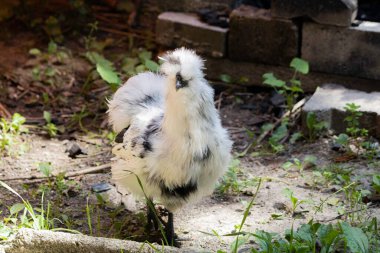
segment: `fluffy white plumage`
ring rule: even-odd
[[[109,104],[109,121],[115,131],[122,137],[114,147],[113,152],[118,159],[112,168],[112,176],[115,183],[136,195],[144,196],[133,172],[142,180],[144,190],[148,197],[157,200],[172,212],[189,202],[211,193],[217,180],[226,170],[230,160],[231,142],[226,131],[223,127],[213,101],[214,92],[204,78],[203,70],[203,60],[192,51],[183,48],[167,53],[164,57],[165,61],[160,68],[162,74],[146,73],[139,74],[131,78],[121,87],[117,90]]]

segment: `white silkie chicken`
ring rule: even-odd
[[[195,200],[212,193],[217,180],[227,169],[230,159],[230,153],[232,144],[226,131],[222,126],[220,118],[213,101],[214,92],[204,77],[203,70],[203,60],[192,51],[187,49],[181,48],[168,53],[162,58],[164,62],[160,68],[160,75],[149,72],[139,74],[131,78],[121,87],[117,90],[109,104],[109,121],[117,135],[113,152],[118,159],[112,168],[112,177],[117,187],[123,187],[135,195],[144,197],[144,192],[148,198],[156,200],[167,208],[169,214],[165,230],[168,242],[173,242],[173,212],[188,202]],[[155,222],[148,206],[148,223]],[[143,186],[143,192],[137,180],[136,175],[140,179]]]

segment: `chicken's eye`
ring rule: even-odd
[[[176,88],[177,90],[188,86],[188,80],[184,80],[180,73],[177,73],[176,76]]]

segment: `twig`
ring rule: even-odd
[[[154,39],[155,38],[150,38],[147,36],[143,36],[135,33],[122,31],[117,30],[109,28],[101,27],[97,28],[102,31],[103,31],[120,35],[127,36],[132,36],[143,39],[153,41]]]
[[[101,165],[93,167],[86,168],[82,170],[71,172],[65,174],[65,178],[75,177],[81,175],[95,173],[111,168],[111,164],[109,163],[107,164]],[[0,179],[2,181],[6,181],[25,180],[33,180],[35,179],[46,180],[53,177],[57,177],[58,175],[59,174],[55,174],[50,177],[48,177],[41,175],[34,175],[23,177],[12,177]]]
[[[272,127],[268,129],[259,136],[256,142],[258,144],[274,129],[286,118],[290,115],[291,115],[294,117],[299,112],[300,112],[301,107],[305,104],[306,100],[305,98],[296,103],[291,112],[289,111],[288,111],[279,119],[274,123]]]
[[[360,212],[366,210],[366,208],[363,208],[355,210],[345,212],[344,214],[337,215],[337,216],[332,218],[323,220],[319,220],[319,222],[330,222],[335,220],[340,219],[345,216],[352,213]]]
[[[0,102],[0,115],[2,115],[6,118],[10,118],[11,116],[10,112],[8,111],[4,105]]]
[[[219,95],[218,101],[217,99],[214,103],[215,105],[216,103],[218,111],[220,111],[221,104],[223,99],[224,92],[222,91]]]
[[[250,143],[247,147],[240,155],[243,156],[249,151],[254,143],[258,144],[262,142],[267,135],[272,131],[285,119],[290,115],[293,117],[300,112],[303,105],[305,104],[306,100],[304,97],[303,99],[296,103],[292,110],[292,112],[288,111],[279,119],[277,119],[275,123],[268,129],[260,135],[257,139]]]

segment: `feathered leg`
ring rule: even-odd
[[[168,220],[165,227],[166,238],[170,246],[171,245],[176,246],[174,230],[173,217],[173,212],[172,214],[169,210],[168,212]]]
[[[153,201],[152,199],[148,199],[147,202],[147,228],[148,230],[152,230],[153,227],[155,229],[153,230],[158,230],[159,228],[158,220],[157,219],[154,208]]]

